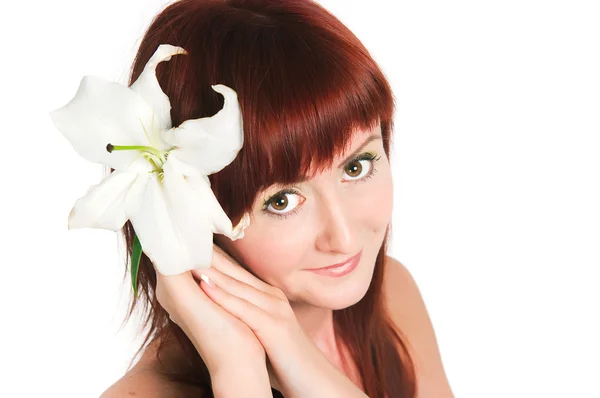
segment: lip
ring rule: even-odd
[[[339,277],[343,276],[353,271],[357,267],[361,257],[362,253],[362,248],[361,251],[357,254],[344,262],[321,268],[311,269],[307,269],[307,270],[317,274],[328,276]]]

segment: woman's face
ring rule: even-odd
[[[291,186],[273,186],[258,194],[253,206],[251,223],[246,229],[243,239],[232,241],[222,235],[216,235],[217,243],[252,273],[267,283],[281,289],[292,303],[307,304],[323,308],[340,309],[353,305],[365,295],[372,278],[375,261],[391,219],[393,196],[392,181],[389,161],[384,151],[379,124],[374,130],[355,131],[349,151],[335,160],[331,168],[307,180]],[[358,266],[350,273],[340,276],[323,275],[309,270],[344,262],[361,251]]]

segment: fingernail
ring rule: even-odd
[[[203,274],[200,274],[201,279],[210,287],[214,287],[214,283],[209,279],[209,277]]]

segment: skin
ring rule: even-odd
[[[251,225],[247,228],[243,239],[232,241],[221,235],[215,235],[217,243],[252,274],[285,293],[300,325],[327,359],[341,370],[358,386],[362,388],[356,365],[349,358],[346,352],[338,352],[335,343],[332,318],[333,310],[351,306],[363,297],[371,281],[376,257],[391,218],[392,208],[392,183],[390,166],[380,139],[374,139],[357,153],[374,152],[381,158],[373,163],[377,171],[371,178],[364,179],[363,175],[368,174],[369,160],[362,160],[363,172],[353,172],[352,165],[346,163],[296,185],[301,196],[287,194],[289,208],[277,206],[275,212],[300,211],[282,220],[261,212],[263,202],[279,192],[282,187],[271,187],[259,195],[254,206]],[[453,398],[445,373],[432,324],[419,289],[407,269],[395,259],[386,256],[384,285],[383,290],[392,320],[403,332],[416,365],[419,398]],[[200,395],[200,389],[169,382],[161,378],[156,353],[158,341],[154,341],[131,371],[105,391],[102,398],[109,398],[135,394],[151,397]],[[339,279],[317,275],[304,269],[321,267],[344,261],[361,250],[363,251],[358,267],[351,273]],[[378,125],[373,131],[357,131],[353,137],[349,150],[335,159],[334,165],[341,163],[369,137],[381,133]],[[181,354],[175,345],[168,343],[174,362]],[[344,366],[343,356],[349,364],[349,368]]]
[[[333,325],[333,310],[349,307],[359,301],[365,294],[372,279],[376,257],[383,241],[392,214],[393,192],[390,163],[384,151],[380,125],[371,130],[358,130],[354,132],[349,150],[334,159],[332,168],[294,186],[300,194],[280,194],[282,187],[273,186],[260,193],[254,204],[250,226],[246,228],[244,238],[233,241],[219,234],[216,242],[250,272],[265,282],[282,290],[287,297],[300,325],[328,359],[341,367],[341,353],[337,351]],[[358,267],[352,272],[342,277],[323,276],[306,270],[343,262],[363,250]],[[376,160],[351,160],[366,152],[376,154]],[[267,214],[263,211],[264,201],[273,198]],[[286,218],[277,217],[278,214],[287,214]]]

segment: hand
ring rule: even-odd
[[[200,269],[193,274],[189,271],[178,275],[166,276],[157,272],[156,297],[161,306],[169,313],[170,317],[186,334],[196,348],[213,376],[224,368],[243,365],[240,359],[247,360],[249,366],[266,366],[265,352],[260,342],[248,326],[211,300],[198,285],[195,275],[200,279]],[[219,263],[224,261],[216,252],[213,257],[213,262]],[[201,286],[207,283],[202,281]]]
[[[210,269],[197,269],[190,271],[197,276],[204,274],[214,282],[212,288],[202,282],[201,287],[214,302],[241,321],[250,328],[263,346],[269,361],[269,376],[272,387],[280,391],[287,397],[339,397],[366,396],[347,377],[331,364],[309,337],[305,334],[294,313],[285,294],[279,289],[265,283],[247,271],[218,247],[214,245],[215,254],[227,261],[215,261]]]

